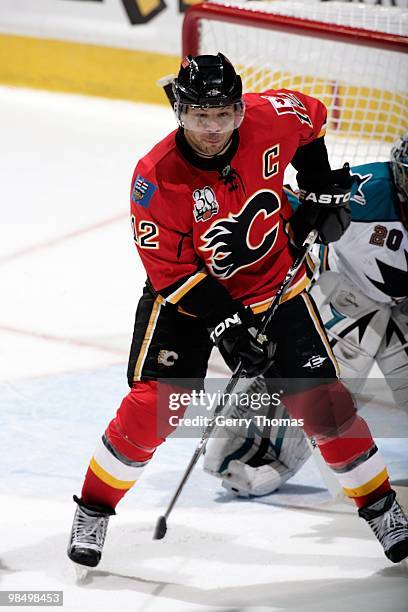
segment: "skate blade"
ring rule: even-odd
[[[81,584],[85,583],[89,574],[89,572],[90,568],[76,563],[74,563],[74,568],[76,576],[76,582],[77,584]]]

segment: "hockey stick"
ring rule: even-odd
[[[170,502],[164,515],[158,517],[154,532],[153,539],[163,539],[167,531],[167,520],[183,488],[199,458],[205,449],[208,440],[216,426],[217,418],[220,414],[225,406],[229,402],[224,398],[228,398],[237,384],[243,372],[243,364],[240,362],[233,374],[223,394],[220,402],[217,406],[210,421],[204,431],[193,454],[181,480]],[[261,321],[261,325],[257,333],[258,339],[265,334],[266,329],[277,310],[284,294],[299,270],[317,237],[317,230],[312,230],[309,234],[304,243],[302,253],[298,256],[290,267],[280,287],[271,302]]]
[[[157,86],[163,88],[165,94],[169,102],[171,107],[174,108],[174,104],[176,100],[174,94],[172,86],[173,82],[175,78],[175,75],[171,74],[160,78],[156,83]]]

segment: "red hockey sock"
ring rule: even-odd
[[[284,397],[284,402],[293,418],[303,418],[306,433],[315,437],[322,455],[328,465],[335,473],[346,495],[354,500],[358,508],[369,504],[390,489],[388,476],[384,461],[376,446],[366,422],[357,414],[352,396],[340,381],[336,380],[328,384],[321,384],[306,391]]]
[[[336,437],[318,440],[319,449],[328,466],[334,471],[347,496],[353,499],[358,508],[368,505],[390,490],[390,485],[387,470],[383,459],[376,446],[366,422],[361,417],[356,415],[347,428]]]
[[[177,411],[169,411],[168,402],[166,403],[164,394],[161,395],[164,400],[158,409],[158,383],[154,381],[144,381],[136,384],[122,402],[116,416],[109,424],[90,462],[82,489],[82,498],[86,503],[106,506],[114,509],[118,503],[126,493],[137,481],[144,467],[148,463],[156,449],[174,429],[169,423],[169,416],[181,413]]]

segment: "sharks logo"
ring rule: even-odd
[[[210,252],[208,264],[214,276],[223,279],[230,278],[240,270],[250,266],[259,261],[271,251],[278,235],[279,219],[275,220],[275,216],[281,207],[281,203],[277,194],[271,190],[259,190],[248,200],[237,214],[230,213],[227,218],[217,219],[202,236],[203,245],[200,250]]]
[[[377,265],[382,277],[382,281],[377,281],[367,275],[366,276],[369,281],[379,290],[390,297],[396,298],[405,297],[406,295],[406,288],[408,285],[408,252],[404,249],[406,264],[406,269],[401,269],[390,265],[376,258]]]
[[[351,172],[353,179],[353,184],[351,201],[353,201],[361,205],[366,205],[366,200],[365,195],[363,189],[364,185],[372,178],[373,174],[371,173],[364,175],[357,173]]]

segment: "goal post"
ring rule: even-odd
[[[221,51],[233,62],[242,77],[245,92],[284,88],[298,90],[321,99],[328,107],[328,124],[327,143],[332,163],[336,165],[348,160],[353,164],[388,159],[391,145],[408,127],[408,11],[403,9],[337,2],[317,2],[302,3],[288,0],[252,1],[221,1],[192,5],[186,13],[183,25],[183,54],[215,53]]]

